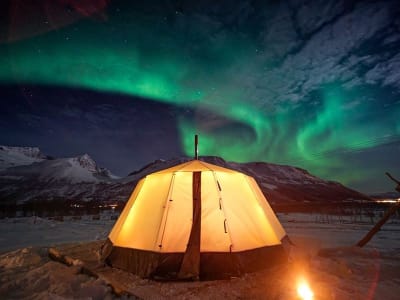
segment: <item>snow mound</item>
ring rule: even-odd
[[[3,268],[7,269],[11,268],[31,266],[37,264],[41,262],[41,258],[39,254],[35,251],[32,250],[32,246],[28,248],[24,248],[9,252],[1,256],[0,257],[0,265]]]
[[[79,266],[68,267],[62,264],[55,262],[49,260],[46,249],[38,248],[26,248],[0,255],[0,276],[1,280],[0,293],[2,299],[40,299],[115,299],[110,287],[106,285],[104,281],[100,279],[96,279],[87,275],[81,274]]]

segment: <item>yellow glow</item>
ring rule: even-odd
[[[280,245],[285,232],[254,179],[244,174],[200,161],[194,160],[148,175],[139,182],[109,236],[115,246],[167,253],[178,253],[185,252],[191,231],[193,210],[192,203],[192,173],[196,171],[202,172],[201,195],[201,252],[238,252],[267,246]]]
[[[396,203],[400,202],[400,198],[398,199],[388,199],[376,200],[377,203]]]
[[[314,294],[313,292],[306,281],[303,278],[298,284],[297,291],[299,298],[303,300],[312,300],[314,296]]]

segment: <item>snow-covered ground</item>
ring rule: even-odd
[[[373,227],[380,217],[376,217],[372,219],[368,217],[341,216],[316,214],[294,213],[289,214],[278,214],[278,217],[282,223],[286,231],[291,239],[311,239],[317,249],[322,248],[341,247],[354,245]],[[368,249],[376,249],[384,251],[392,249],[400,251],[400,218],[393,218],[388,220],[386,224],[381,229],[365,247]]]
[[[34,246],[47,247],[56,245],[62,243],[80,242],[98,240],[105,240],[115,221],[108,216],[102,216],[98,221],[96,216],[82,216],[82,219],[75,219],[72,217],[63,217],[63,221],[45,219],[38,217],[14,218],[0,220],[0,253],[26,247]]]
[[[25,247],[34,246],[46,247],[64,243],[104,240],[112,228],[116,215],[107,215],[95,216],[90,215],[79,217],[65,216],[62,221],[36,217],[7,218],[0,220],[0,253]],[[292,213],[288,214],[277,214],[288,235],[292,240],[301,239],[309,239],[313,241],[316,249],[323,248],[347,246],[353,245],[365,235],[372,227],[378,218],[372,220],[369,218],[355,219],[348,216],[338,216],[301,213]],[[400,219],[393,218],[386,223],[378,234],[367,244],[367,248],[383,250],[392,248],[400,251]]]
[[[271,295],[275,295],[272,299],[293,299],[295,288],[288,288],[288,282],[292,280],[293,272],[287,270],[302,267],[316,295],[315,299],[397,299],[400,292],[400,221],[397,217],[389,221],[363,249],[350,247],[363,237],[373,225],[372,220],[367,218],[357,220],[348,216],[333,216],[295,213],[278,215],[291,240],[294,244],[289,267],[257,274],[251,274],[228,281],[221,281],[194,283],[156,283],[149,280],[132,279],[132,285],[152,292],[156,291],[161,298],[176,299],[217,299],[221,298],[234,299],[271,299]],[[112,299],[116,297],[104,281],[79,273],[79,266],[68,267],[50,260],[47,255],[47,247],[60,244],[104,240],[115,222],[109,215],[103,215],[98,219],[91,216],[85,216],[80,219],[65,216],[63,221],[50,220],[32,217],[7,219],[0,220],[0,277],[0,295],[5,295],[9,298],[44,299]],[[267,283],[265,276],[271,277],[276,272],[277,274]],[[327,248],[337,248],[332,250],[320,250]],[[271,290],[271,283],[277,288]]]

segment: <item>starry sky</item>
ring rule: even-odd
[[[200,134],[200,155],[214,155],[237,162],[262,161],[299,166],[324,179],[337,181],[364,192],[393,191],[392,183],[383,175],[386,170],[400,177],[400,8],[397,1],[232,1],[181,1],[75,0],[10,0],[3,3],[0,9],[7,14],[0,25],[0,144],[40,147],[47,155],[70,156],[88,153],[101,165],[122,176],[157,158],[170,158],[193,153],[193,134]]]

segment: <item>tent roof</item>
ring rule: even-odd
[[[191,161],[180,164],[154,173],[152,174],[170,173],[175,172],[195,172],[202,171],[200,172],[209,171],[214,171],[228,173],[241,173],[239,172],[225,168],[198,160],[191,160]]]

